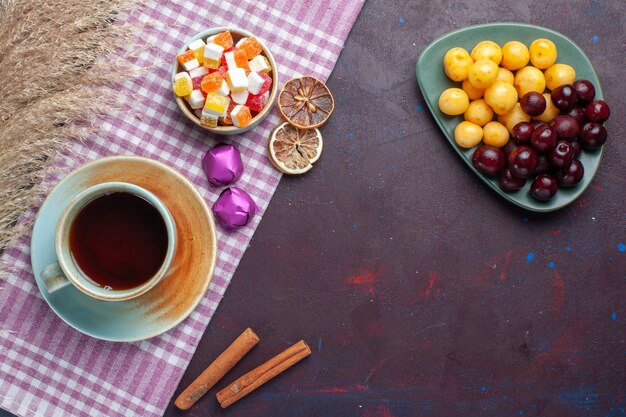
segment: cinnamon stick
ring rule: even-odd
[[[196,380],[179,395],[174,404],[182,410],[187,410],[209,390],[249,352],[259,341],[258,337],[251,328],[247,328],[232,344],[209,365]]]
[[[261,386],[301,360],[310,355],[311,351],[308,345],[302,340],[238,379],[222,390],[215,395],[223,409],[227,407]]]

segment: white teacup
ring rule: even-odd
[[[55,237],[55,249],[58,262],[48,266],[42,271],[41,276],[49,293],[57,291],[71,284],[84,293],[94,298],[107,301],[117,301],[130,299],[145,293],[158,284],[168,273],[171,267],[175,251],[177,238],[175,222],[167,207],[153,194],[147,190],[136,185],[122,182],[109,182],[92,186],[84,190],[74,198],[63,212],[58,222]],[[167,246],[162,264],[155,274],[138,286],[127,289],[112,289],[101,286],[87,276],[77,264],[71,252],[70,245],[70,235],[71,227],[77,215],[87,204],[100,197],[115,192],[123,192],[133,194],[147,201],[157,210],[163,219],[167,235]]]

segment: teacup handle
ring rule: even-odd
[[[47,289],[48,293],[52,293],[65,287],[71,284],[60,267],[59,263],[55,263],[50,265],[49,265],[42,271],[40,275]]]

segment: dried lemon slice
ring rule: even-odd
[[[324,124],[330,116],[334,109],[334,98],[325,84],[313,77],[309,76],[291,79],[284,86],[279,95],[278,102],[279,111],[288,122],[301,129],[309,129],[318,127]]]
[[[276,168],[285,173],[290,174],[301,174],[306,172],[312,168],[314,163],[318,160],[322,152],[323,142],[321,134],[318,129],[299,129],[286,122],[273,129],[268,146],[269,154],[269,158]]]

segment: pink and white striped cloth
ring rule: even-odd
[[[209,290],[196,310],[176,328],[158,337],[138,343],[111,343],[85,336],[64,323],[48,306],[40,295],[30,268],[29,238],[24,238],[4,252],[1,260],[15,267],[16,272],[10,274],[0,285],[0,406],[20,416],[161,416],[184,372],[206,327],[223,295],[242,256],[279,182],[280,175],[268,162],[265,149],[269,132],[280,121],[275,110],[262,124],[252,131],[235,138],[244,160],[245,173],[236,185],[252,194],[260,209],[252,224],[237,233],[218,232],[219,254],[215,275]],[[143,111],[140,116],[124,114],[104,121],[98,136],[85,143],[76,145],[75,153],[84,156],[86,161],[117,154],[134,154],[162,161],[188,176],[211,206],[221,191],[210,186],[201,168],[200,157],[216,141],[213,136],[185,121],[172,96],[169,73],[177,51],[186,40],[206,28],[218,26],[234,26],[248,30],[264,40],[273,53],[283,82],[294,76],[310,74],[326,80],[331,72],[351,28],[362,6],[363,0],[318,1],[298,0],[229,0],[208,2],[201,0],[158,0],[131,13],[125,18],[129,23],[150,22],[139,36],[156,48],[139,56],[140,64],[156,64],[149,74],[128,82],[123,87],[141,101]],[[79,165],[61,156],[58,164],[68,173]],[[25,216],[35,216],[35,208]]]

